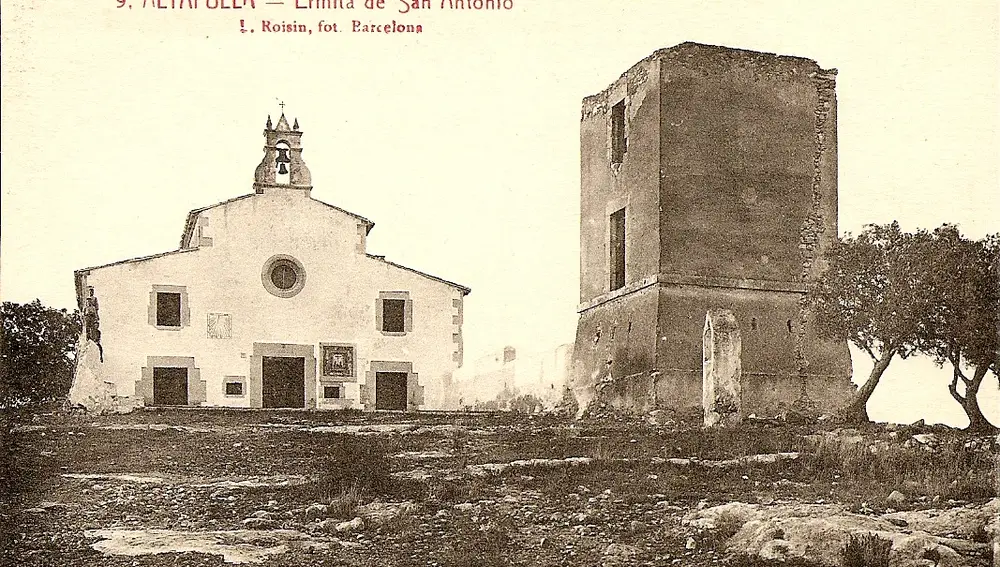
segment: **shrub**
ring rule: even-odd
[[[0,407],[14,407],[48,401],[67,395],[73,379],[76,343],[82,329],[79,313],[45,307],[37,299],[27,305],[4,301],[1,308],[3,329],[0,338]]]
[[[417,481],[401,479],[392,476],[390,453],[382,442],[370,437],[358,438],[351,436],[340,436],[333,439],[328,454],[319,457],[320,463],[317,468],[322,471],[318,477],[308,483],[296,488],[300,498],[312,501],[334,502],[344,498],[345,513],[347,507],[379,498],[394,499],[401,497],[408,499],[422,497],[425,487]]]
[[[355,513],[361,501],[361,494],[357,484],[355,483],[344,489],[337,496],[330,500],[327,510],[327,516],[331,518],[342,519],[350,519],[355,517]]]
[[[993,460],[987,452],[944,446],[933,450],[911,449],[896,445],[883,446],[872,451],[867,443],[846,444],[825,439],[818,444],[814,453],[800,460],[817,478],[830,477],[837,474],[856,483],[868,485],[872,489],[888,489],[906,481],[918,483],[919,489],[927,497],[939,496],[946,499],[967,500],[985,499],[994,496],[992,485]]]
[[[842,567],[889,567],[889,560],[892,545],[891,541],[883,539],[874,534],[856,534],[852,533],[842,553]]]

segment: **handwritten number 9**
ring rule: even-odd
[[[117,8],[123,8],[126,4],[127,0],[116,0],[117,4]]]

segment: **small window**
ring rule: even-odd
[[[625,284],[625,238],[626,234],[625,213],[624,208],[611,215],[609,224],[610,228],[609,248],[610,252],[610,285],[609,290],[612,291],[622,288]]]
[[[240,396],[244,395],[243,384],[242,382],[226,382],[225,387],[225,395],[230,396]]]
[[[334,385],[330,386],[323,386],[323,397],[326,399],[339,399],[343,398],[343,390],[342,386],[338,385]]]
[[[625,99],[612,106],[611,119],[612,155],[611,164],[621,164],[627,149],[627,141],[625,129]]]
[[[408,291],[380,291],[375,305],[375,327],[378,331],[387,336],[402,336],[413,331],[413,302]]]
[[[156,325],[167,327],[181,327],[181,294],[172,292],[156,292]]]
[[[274,286],[280,290],[291,290],[295,285],[298,278],[295,266],[290,261],[284,260],[280,260],[274,264],[271,270],[270,279]]]
[[[383,299],[382,313],[383,331],[388,332],[401,333],[405,332],[405,300],[399,299]]]
[[[296,295],[305,287],[306,272],[301,262],[288,255],[279,254],[271,257],[265,262],[261,275],[261,280],[265,289],[274,296],[282,298],[290,298]]]

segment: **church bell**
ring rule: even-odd
[[[291,161],[288,155],[289,150],[286,148],[278,148],[279,153],[276,159],[276,162],[278,166],[278,173],[283,175],[290,173],[286,165],[291,162]]]

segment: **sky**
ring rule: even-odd
[[[813,58],[824,68],[837,68],[840,231],[858,232],[865,224],[899,221],[905,230],[957,223],[970,238],[1000,231],[1000,127],[1000,28],[996,1],[811,1],[512,0],[512,10],[449,10],[434,0],[432,8],[400,15],[400,0],[387,0],[384,10],[350,9],[310,10],[256,3],[257,9],[207,9],[223,0],[200,0],[198,10],[141,8],[144,0],[90,0],[86,2],[2,1],[2,240],[0,244],[0,298],[74,307],[73,269],[177,248],[187,211],[252,191],[253,170],[260,161],[265,119],[280,114],[279,101],[303,129],[304,159],[312,171],[314,197],[372,219],[368,251],[470,287],[464,329],[467,359],[510,345],[536,352],[574,339],[579,293],[579,121],[581,98],[599,92],[637,61],[657,49],[691,41]],[[966,424],[963,412],[945,391],[950,373],[920,359],[894,362],[869,405],[873,419]],[[353,19],[366,23],[420,23],[422,34],[351,33]],[[1000,389],[995,381],[983,386],[984,411],[996,421],[1000,418]],[[264,33],[261,20],[304,24],[314,33]],[[855,356],[855,381],[867,377],[871,361]],[[338,23],[339,33],[320,33],[318,21]]]

